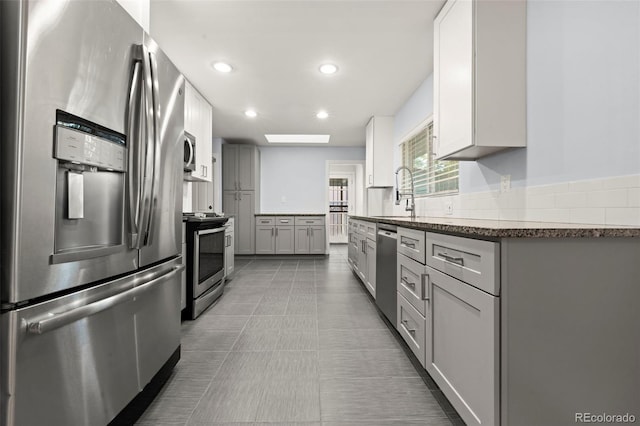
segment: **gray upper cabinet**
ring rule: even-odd
[[[232,191],[235,190],[257,190],[259,185],[257,181],[259,178],[259,153],[258,148],[252,145],[223,144],[223,189]]]
[[[238,145],[237,164],[237,172],[238,190],[256,190],[256,173],[258,168],[256,164],[257,148],[253,146],[243,145]]]
[[[223,151],[222,160],[223,165],[222,178],[223,190],[228,191],[233,191],[238,190],[237,174],[238,150],[237,145],[228,145],[226,144],[222,146]]]
[[[488,1],[448,0],[434,21],[434,145],[437,158],[455,160],[473,160],[506,148],[526,146],[526,1]]]

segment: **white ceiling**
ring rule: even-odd
[[[214,108],[213,137],[267,144],[263,134],[304,134],[327,133],[331,135],[330,146],[364,146],[364,128],[371,115],[393,115],[433,69],[433,20],[445,0],[404,1],[400,0],[383,1],[301,0],[223,1],[151,0],[151,34],[194,86],[210,101]],[[333,76],[321,75],[317,68],[324,62],[336,63],[340,70]],[[221,74],[211,68],[213,61],[226,61],[235,68],[230,74]],[[254,108],[259,114],[251,120],[243,115],[246,108]],[[331,115],[325,120],[318,120],[315,115],[322,108]]]

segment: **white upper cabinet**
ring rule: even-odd
[[[366,127],[366,187],[390,187],[394,185],[393,170],[393,117],[375,116],[371,118]]]
[[[465,0],[448,0],[434,21],[434,142],[436,159],[473,160],[506,148],[526,146],[526,4],[525,0],[503,1]]]
[[[185,180],[204,181],[211,182],[213,174],[212,165],[212,107],[188,81],[185,81],[185,131],[195,137],[196,143],[196,147],[195,170],[189,174],[185,174]]]

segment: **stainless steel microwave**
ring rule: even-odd
[[[190,172],[195,171],[196,145],[196,138],[192,135],[187,132],[184,132],[184,154],[183,167],[185,172]]]

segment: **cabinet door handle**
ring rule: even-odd
[[[416,247],[416,244],[414,243],[403,240],[402,239],[401,244],[413,249],[417,248]]]
[[[271,228],[271,236],[274,236],[274,228]]]
[[[278,237],[278,228],[275,228],[275,236]]]
[[[427,300],[429,299],[428,294],[428,290],[429,278],[430,280],[429,274],[425,273],[421,275],[421,284],[422,296],[422,300]]]
[[[373,184],[373,177],[371,173],[369,176],[369,184]]]
[[[461,257],[457,257],[451,256],[446,253],[438,253],[437,256],[441,257],[447,261],[458,265],[460,266],[464,266],[464,259]]]
[[[242,200],[242,193],[241,192],[237,193],[239,194],[239,200]]]
[[[313,228],[310,228],[311,234],[312,237],[314,234],[313,230],[314,232]]]
[[[234,194],[234,200],[236,200],[237,202],[238,198],[238,194],[236,191]]]
[[[306,235],[309,236],[309,228],[306,228]]]
[[[412,282],[409,282],[407,278],[405,277],[401,277],[401,282],[406,286],[411,287],[414,291],[416,287],[416,284]]]

